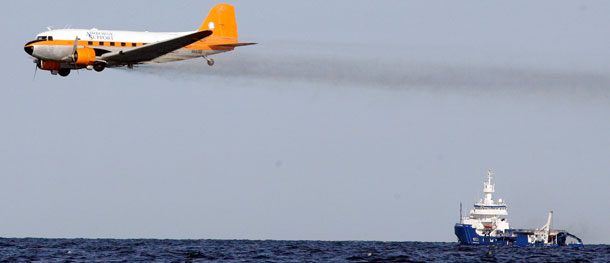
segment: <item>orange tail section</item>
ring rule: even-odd
[[[223,39],[227,42],[237,42],[238,36],[235,14],[235,9],[232,5],[226,4],[218,4],[212,8],[205,20],[199,29],[199,31],[206,30],[213,30],[212,38],[219,38]]]

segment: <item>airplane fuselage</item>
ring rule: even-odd
[[[32,47],[32,51],[31,55],[39,59],[60,61],[71,55],[74,47],[75,39],[78,38],[77,48],[89,47],[98,50],[97,54],[101,55],[104,53],[126,51],[141,46],[177,37],[196,32],[149,32],[127,31],[116,31],[92,29],[87,30],[83,29],[63,29],[59,30],[53,30],[41,33],[36,36],[36,40],[28,44],[25,48]],[[203,39],[185,47],[173,51],[167,54],[143,63],[159,63],[190,59],[215,54],[232,50],[232,48],[210,48],[208,44],[214,44],[214,41]]]

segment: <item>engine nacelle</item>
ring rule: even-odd
[[[59,70],[61,67],[61,63],[56,61],[54,61],[40,60],[37,65],[40,69],[45,70],[51,70],[49,71],[55,70]]]
[[[81,65],[85,66],[88,65],[92,65],[95,61],[96,57],[95,50],[91,48],[86,47],[84,48],[80,48],[75,51],[74,56],[74,60],[76,65]]]

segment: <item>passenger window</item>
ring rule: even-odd
[[[88,45],[93,45],[93,41],[88,41]]]
[[[126,46],[126,43],[125,42],[121,42],[121,46]]]
[[[110,42],[110,46],[115,46],[115,42]]]
[[[136,47],[137,44],[136,43],[132,43],[132,47]]]
[[[99,44],[100,46],[104,46],[104,42],[101,42],[100,40]]]

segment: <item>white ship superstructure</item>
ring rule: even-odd
[[[488,177],[484,184],[483,191],[485,195],[484,199],[480,200],[474,204],[474,208],[470,210],[470,216],[462,218],[461,223],[470,225],[476,229],[477,234],[484,236],[495,236],[504,232],[511,227],[506,219],[507,214],[507,205],[502,199],[498,199],[498,202],[494,201],[492,196],[495,191],[495,186],[491,183],[493,172],[488,169]]]

